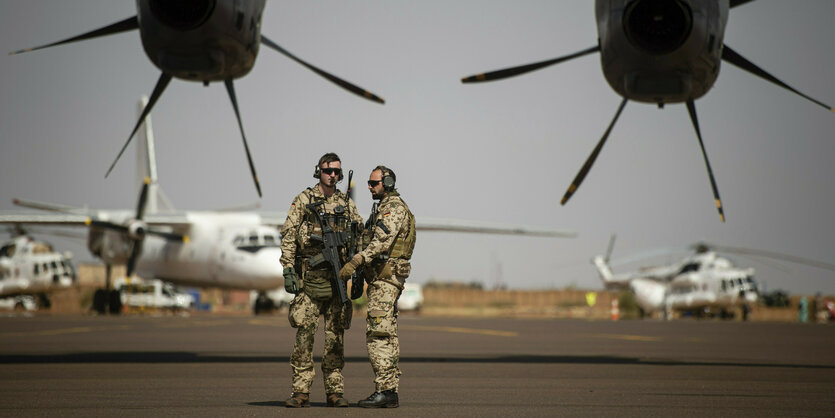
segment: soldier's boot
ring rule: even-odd
[[[366,408],[395,408],[399,406],[399,401],[397,392],[394,390],[387,390],[380,392],[375,392],[367,398],[358,402],[358,406]]]
[[[290,398],[285,401],[285,407],[292,408],[296,408],[309,407],[310,405],[309,398],[309,394],[307,393],[293,392]]]
[[[327,407],[349,407],[349,402],[344,398],[342,393],[332,393],[327,395]]]

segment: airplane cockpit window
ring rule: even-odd
[[[244,245],[245,245],[245,238],[241,235],[239,235],[235,237],[233,241],[233,245],[237,247]]]
[[[680,274],[681,274],[693,271],[699,271],[700,267],[700,263],[688,263],[682,267],[679,273]]]
[[[250,235],[249,238],[249,244],[252,245],[258,245],[259,238],[258,235]]]
[[[276,241],[274,236],[272,235],[265,235],[264,238],[264,244],[267,245],[274,245]]]

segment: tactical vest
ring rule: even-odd
[[[313,211],[318,211],[321,217],[338,233],[346,232],[350,227],[350,216],[347,199],[335,199],[331,201],[313,195],[311,189],[307,189],[301,200],[303,213],[302,220],[297,237],[297,262],[301,261],[303,285],[305,293],[313,299],[328,299],[332,297],[333,291],[330,278],[334,275],[328,269],[315,269],[310,266],[310,258],[321,254],[323,247],[322,242],[310,238],[314,235],[322,236],[322,228]],[[325,201],[313,209],[308,208],[307,205],[320,201]]]
[[[392,209],[401,204],[406,208],[407,217],[406,228],[401,229],[396,236],[393,244],[389,253],[389,258],[399,258],[408,260],[411,258],[414,248],[416,239],[415,222],[415,218],[404,201],[397,194],[393,196],[397,199],[392,205]]]

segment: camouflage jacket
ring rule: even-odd
[[[375,225],[369,227],[372,231],[366,230],[366,232],[372,234],[370,242],[360,254],[363,258],[363,264],[369,264],[381,254],[390,254],[395,244],[397,239],[403,240],[414,226],[414,218],[408,207],[396,190],[388,193],[379,203]],[[411,243],[412,248],[408,248],[406,259],[410,258],[412,249],[414,245],[413,239]],[[414,239],[414,231],[411,232]]]
[[[315,222],[306,205],[320,200],[324,200],[325,213],[333,213],[335,206],[343,206],[349,221],[355,221],[362,225],[362,220],[353,201],[342,192],[338,190],[327,199],[322,192],[317,184],[312,187],[306,189],[295,197],[288,212],[287,218],[281,230],[281,246],[282,254],[280,260],[283,267],[293,266],[296,256],[307,257],[320,253],[322,248],[310,239],[311,234],[321,235],[321,227]]]

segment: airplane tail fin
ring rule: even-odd
[[[174,210],[174,206],[158,184],[158,179],[156,163],[154,139],[150,114],[148,114],[143,123],[142,128],[138,132],[140,139],[137,143],[136,186],[141,189],[144,183],[145,178],[150,179],[145,213],[169,212]],[[140,97],[137,110],[140,115],[148,103],[148,97],[144,95]]]

